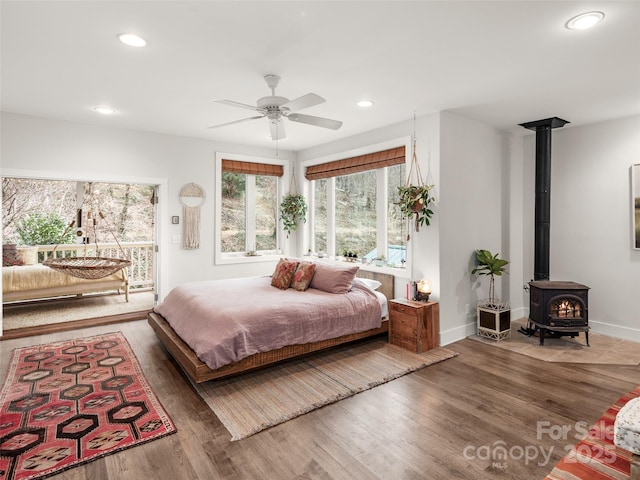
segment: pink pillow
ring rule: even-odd
[[[359,269],[358,265],[345,266],[322,263],[317,263],[314,275],[311,280],[310,287],[332,293],[346,293],[351,289],[351,285]]]
[[[272,275],[271,285],[280,289],[284,290],[288,289],[290,285],[299,262],[288,261],[287,259],[281,258],[276,266],[274,273]]]
[[[300,262],[296,270],[291,283],[291,287],[299,291],[304,291],[308,289],[315,272],[316,264],[308,262]]]

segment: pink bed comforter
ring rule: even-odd
[[[366,286],[355,280],[351,291],[346,294],[333,294],[311,288],[303,292],[294,289],[280,290],[270,285],[271,278],[267,276],[191,283],[174,288],[160,305],[156,306],[154,310],[165,318],[176,332],[212,370],[259,352],[264,352],[290,345],[309,343],[376,328],[381,325],[381,308],[378,297]]]

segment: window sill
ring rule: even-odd
[[[215,265],[219,265],[242,264],[247,264],[265,262],[276,262],[284,255],[280,254],[260,254],[251,256],[247,255],[228,256],[222,255],[216,257]]]
[[[391,274],[397,277],[404,278],[411,278],[407,268],[384,266],[377,266],[373,263],[351,262],[345,261],[345,260],[327,257],[320,258],[313,256],[311,257],[301,257],[304,258],[311,258],[311,261],[333,263],[342,265],[347,264],[353,264],[359,266],[361,270]]]

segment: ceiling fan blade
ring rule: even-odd
[[[315,126],[337,130],[342,126],[343,122],[335,120],[320,117],[301,114],[295,113],[291,113],[286,117],[290,120],[296,122],[303,123]]]
[[[281,108],[285,108],[291,111],[295,111],[311,107],[325,102],[326,100],[318,95],[313,93],[309,93],[307,94],[292,100],[280,106]]]
[[[214,102],[237,107],[252,110],[257,111],[261,110],[258,107],[238,102],[230,100],[226,100],[224,99],[222,100],[214,100]]]
[[[280,140],[286,138],[285,127],[284,129],[284,124],[280,118],[276,120],[269,120],[270,131],[272,140]]]
[[[212,129],[226,126],[256,119],[259,119],[265,117],[262,115],[258,115],[260,116],[256,116],[242,119],[225,123],[217,125],[207,127],[208,129]]]

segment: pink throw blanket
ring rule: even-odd
[[[377,328],[381,325],[381,307],[378,298],[368,287],[356,280],[350,292],[343,294],[333,294],[311,288],[303,292],[293,289],[281,290],[272,286],[270,277],[251,277],[247,278],[190,283],[174,288],[160,305],[156,306],[154,310],[165,318],[176,332],[212,370],[259,352],[271,351],[286,346],[319,341]]]

